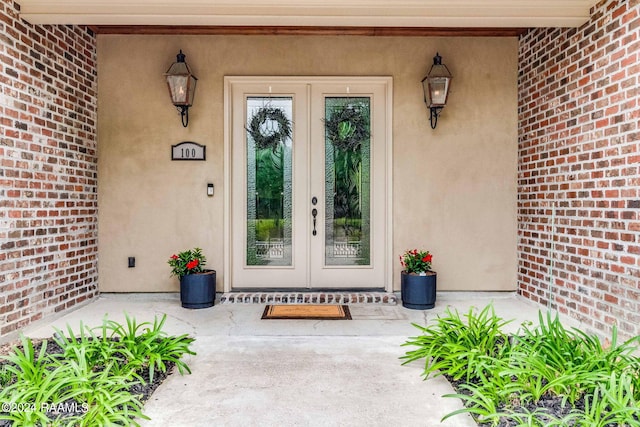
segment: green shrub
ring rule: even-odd
[[[472,309],[465,315],[466,321],[461,317],[457,311],[452,312],[448,309],[443,317],[438,316],[434,324],[425,327],[415,324],[413,325],[422,331],[423,335],[411,338],[403,346],[418,346],[416,350],[408,351],[404,357],[404,364],[424,358],[426,362],[424,373],[426,379],[432,374],[445,374],[457,380],[463,377],[468,381],[474,380],[486,376],[492,369],[493,360],[507,352],[510,345],[507,335],[500,330],[507,323],[496,316],[492,306],[488,306],[478,314]]]
[[[0,370],[0,399],[5,405],[0,413],[0,420],[10,420],[16,425],[48,426],[53,425],[85,426],[108,425],[137,425],[135,418],[148,419],[142,412],[143,404],[139,396],[131,394],[131,388],[139,383],[152,382],[156,371],[166,372],[169,366],[177,366],[181,374],[190,371],[186,363],[181,359],[184,354],[195,354],[189,347],[194,340],[186,335],[169,336],[161,330],[166,320],[166,314],[160,320],[156,317],[154,322],[137,323],[135,319],[126,315],[126,326],[105,318],[101,327],[89,328],[81,323],[78,335],[67,325],[67,335],[58,329],[53,336],[56,344],[61,347],[62,353],[47,352],[48,342],[44,340],[37,351],[31,339],[21,336],[22,348],[15,348],[6,356],[0,356],[0,360],[4,360]],[[69,411],[58,411],[51,407],[59,404],[76,409]],[[147,377],[140,374],[148,371]]]
[[[462,318],[455,312],[448,311],[426,327],[414,325],[423,332],[421,336],[411,338],[403,345],[418,347],[403,355],[404,364],[425,358],[424,377],[443,374],[453,381],[464,381],[457,386],[459,393],[444,395],[461,399],[466,407],[446,415],[443,419],[465,412],[473,415],[479,423],[494,425],[504,422],[520,426],[640,426],[640,360],[637,356],[639,336],[618,345],[617,331],[614,326],[610,346],[604,348],[598,338],[576,329],[565,329],[557,316],[539,314],[539,324],[523,323],[515,335],[509,336],[501,330],[507,322],[496,316],[492,306],[487,306],[478,313],[472,309]],[[541,402],[547,399],[561,400],[562,415],[549,413]]]

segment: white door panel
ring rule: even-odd
[[[229,272],[225,277],[225,289],[262,288],[330,289],[347,288],[389,288],[390,202],[389,187],[391,78],[348,78],[226,77],[225,82],[225,154],[230,169],[226,176],[230,182],[225,186],[225,197],[228,207],[226,242]],[[292,136],[283,142],[266,147],[262,145],[270,142],[269,136],[280,131],[283,115],[291,122]],[[260,132],[254,139],[251,131]]]

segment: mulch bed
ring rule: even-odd
[[[145,380],[145,383],[133,383],[129,388],[129,392],[133,395],[137,395],[142,402],[146,402],[163,381],[172,373],[175,365],[173,362],[165,362],[167,368],[164,373],[156,369],[154,372],[153,381],[149,382],[149,371],[146,367],[136,372]],[[19,340],[0,345],[0,355],[8,355],[15,347],[22,348],[22,342]],[[64,354],[63,349],[52,339],[47,339],[46,354]],[[67,413],[62,411],[46,415],[52,418],[63,418],[67,416],[78,415],[82,413]],[[38,354],[42,345],[43,339],[32,339],[34,346],[35,354]],[[13,425],[11,421],[4,420],[0,420],[0,427],[11,426]],[[66,408],[81,408],[81,405],[60,405]],[[7,362],[0,359],[0,367]],[[66,402],[56,402],[60,404]]]
[[[567,403],[562,407],[562,397],[547,395],[541,398],[537,403],[530,402],[522,406],[516,401],[511,401],[512,405],[508,408],[503,403],[498,406],[498,412],[509,412],[525,414],[538,412],[537,420],[547,422],[554,419],[561,419],[566,416],[573,410],[585,411],[585,405],[584,397],[577,400],[574,405]],[[460,394],[471,395],[471,392],[465,389],[460,389],[459,386],[467,382],[463,380],[456,380],[445,374],[443,375],[452,385],[456,393]],[[519,424],[515,421],[502,418],[495,427],[517,427]],[[619,424],[607,424],[602,427],[619,427]],[[477,421],[477,417],[474,413],[470,415]],[[567,425],[567,427],[575,426],[574,422]],[[548,414],[550,417],[546,419],[544,414]],[[491,425],[489,424],[478,424],[481,425]]]
[[[556,396],[542,397],[537,403],[530,402],[522,406],[516,401],[512,401],[512,406],[508,408],[510,412],[519,413],[532,413],[536,411],[543,411],[551,416],[559,419],[569,414],[574,409],[584,410],[584,399],[579,399],[574,406],[567,403],[563,408],[562,403],[562,398]],[[473,395],[470,391],[465,389],[461,389],[459,385],[466,384],[465,380],[455,380],[451,377],[445,374],[445,377],[451,384],[457,394]],[[513,427],[518,425],[517,421],[501,419],[496,427]],[[502,404],[498,407],[498,412],[507,412],[506,405]],[[475,420],[477,415],[471,414]]]

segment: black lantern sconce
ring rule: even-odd
[[[181,50],[177,56],[177,61],[171,65],[165,75],[172,103],[177,107],[180,112],[183,127],[187,127],[188,123],[188,109],[192,106],[196,88],[197,78],[191,72],[185,60],[185,56]]]
[[[437,53],[433,60],[433,64],[427,76],[422,81],[424,96],[424,101],[430,110],[430,122],[432,130],[436,128],[438,117],[445,106],[447,101],[452,76],[446,65],[442,64],[442,57]]]

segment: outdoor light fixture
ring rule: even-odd
[[[442,62],[442,57],[437,53],[433,60],[433,64],[428,74],[422,81],[424,96],[424,101],[430,110],[430,122],[432,130],[436,128],[438,117],[442,110],[445,106],[447,101],[452,76],[447,67]]]
[[[170,95],[173,104],[177,107],[180,112],[183,126],[187,128],[188,122],[188,108],[192,106],[195,93],[197,78],[191,72],[185,60],[185,56],[181,49],[177,57],[177,61],[171,65],[169,69],[165,74]]]

